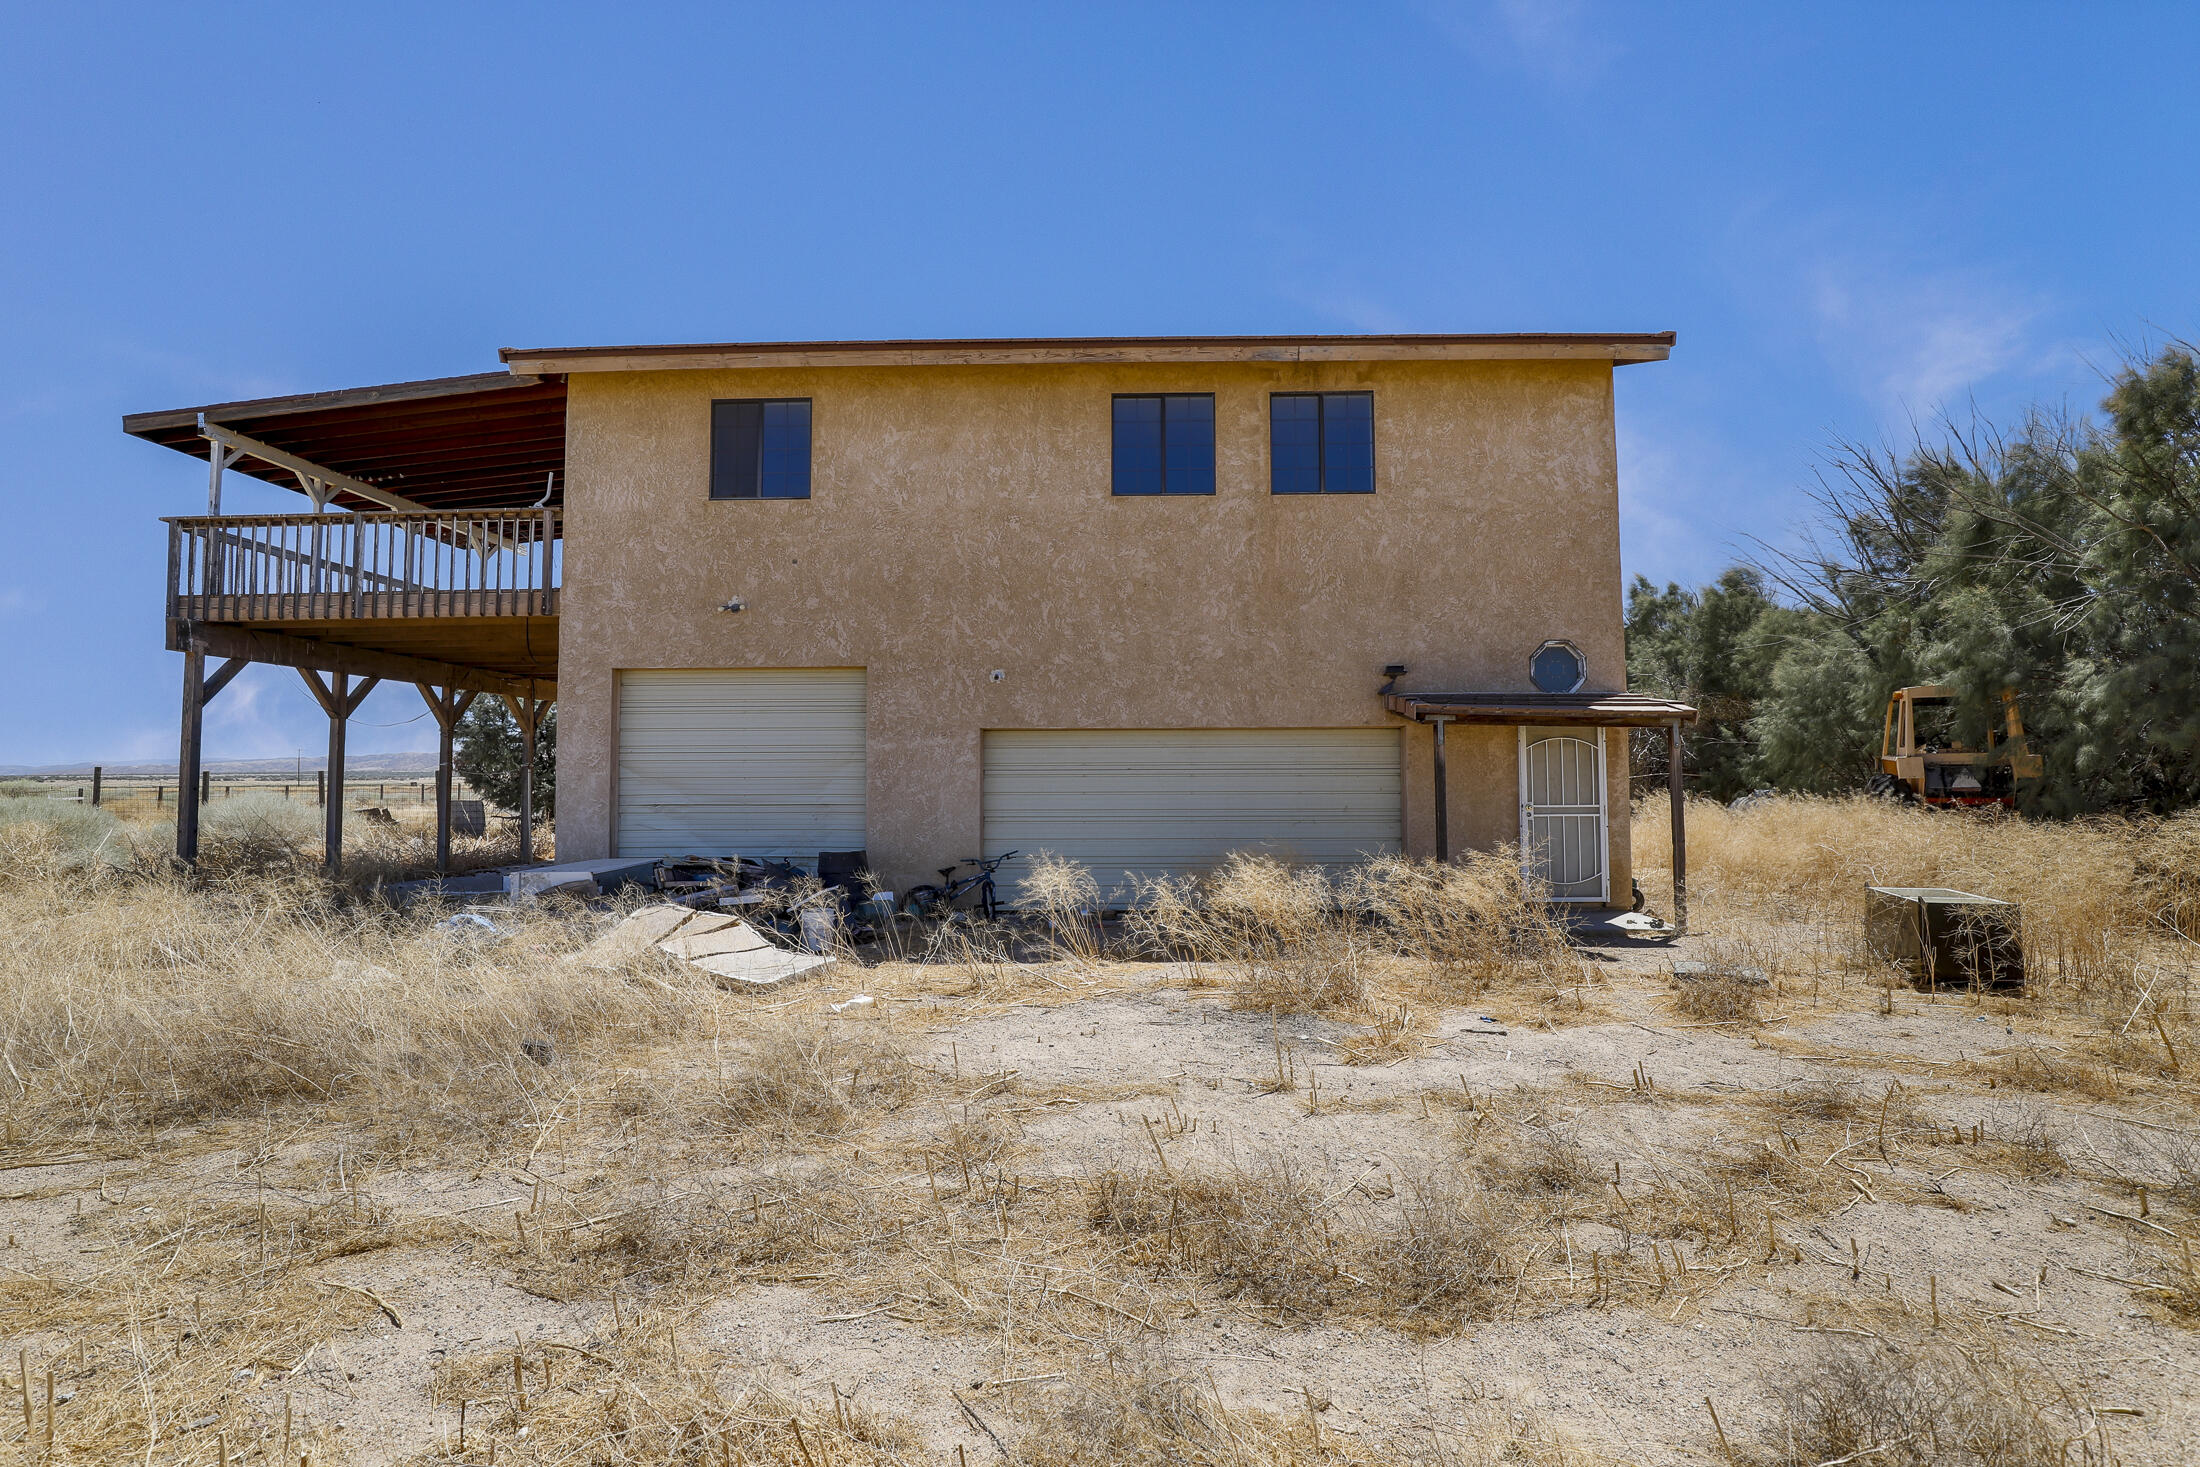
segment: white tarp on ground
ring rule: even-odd
[[[831,964],[833,957],[791,951],[776,946],[743,920],[723,914],[669,905],[657,905],[638,910],[568,961],[596,967],[618,967],[634,960],[652,947],[729,982],[758,986],[771,986]]]

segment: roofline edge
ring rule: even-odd
[[[1065,365],[1121,363],[1276,362],[1403,360],[1606,360],[1618,365],[1667,359],[1677,338],[1674,331],[1652,333],[1520,333],[1281,336],[1033,338],[662,344],[587,347],[501,348],[498,356],[513,370],[543,375],[617,370],[695,370],[858,365]]]

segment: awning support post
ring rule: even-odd
[[[1680,720],[1667,723],[1667,747],[1674,915],[1674,926],[1684,934],[1688,929],[1683,751]]]
[[[1450,861],[1446,751],[1446,726],[1450,719],[1439,716],[1431,720],[1434,726],[1433,783],[1436,858],[1442,864]]]
[[[198,419],[200,433],[207,438],[209,449],[209,516],[220,516],[224,470],[244,456],[242,450],[231,447],[208,433],[206,420],[203,414]]]

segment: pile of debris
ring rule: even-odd
[[[832,964],[835,960],[830,954],[791,951],[776,945],[743,920],[720,912],[704,911],[685,906],[658,904],[637,910],[597,940],[564,960],[568,963],[601,968],[623,967],[652,948],[707,971],[726,985],[772,986]]]

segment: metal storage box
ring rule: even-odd
[[[1944,888],[1867,887],[1865,898],[1865,930],[1867,949],[1875,959],[1899,965],[1909,972],[1914,985],[1923,989],[2022,989],[2025,979],[2019,906],[2010,902]]]

